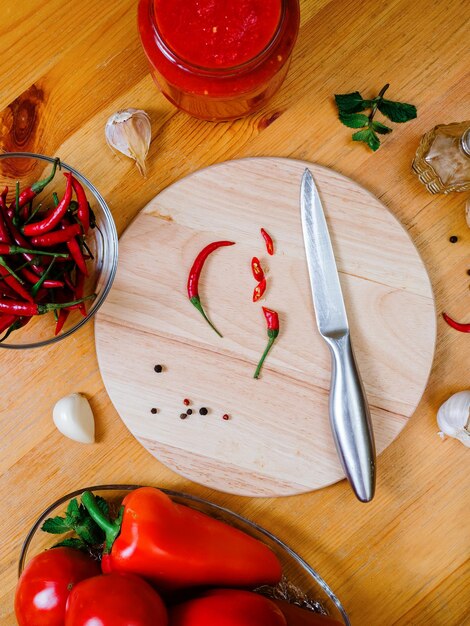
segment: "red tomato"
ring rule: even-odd
[[[88,579],[75,586],[70,595],[67,604],[65,626],[167,626],[168,622],[166,609],[159,595],[147,582],[133,574],[126,574],[113,573]]]
[[[182,603],[170,609],[170,626],[286,626],[286,621],[280,609],[269,599],[252,592],[232,589],[218,589]]]
[[[100,570],[99,564],[88,556],[77,550],[65,547],[59,547],[42,552],[31,560],[21,575],[16,589],[15,604],[15,612],[19,626],[64,626],[66,601],[74,585],[84,579],[97,575]]]

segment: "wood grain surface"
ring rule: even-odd
[[[358,363],[368,397],[378,454],[395,439],[415,410],[425,388],[433,358],[435,343],[435,311],[430,283],[422,261],[409,236],[392,214],[367,190],[333,170],[296,160],[265,157],[230,161],[197,171],[165,189],[142,210],[120,239],[120,265],[112,292],[96,318],[95,331],[99,366],[108,394],[127,427],[154,456],[182,475],[214,488],[241,495],[264,496],[292,495],[323,487],[344,477],[329,425],[328,410],[331,364],[330,352],[316,329],[300,221],[299,200],[300,181],[306,166],[311,170],[321,194],[336,255]],[[224,337],[218,337],[186,299],[186,276],[196,255],[208,242],[230,239],[237,244],[212,255],[205,264],[201,282],[201,299]],[[281,333],[257,381],[252,376],[267,339],[261,303],[280,312]],[[268,287],[263,301],[254,306],[251,298],[255,283],[249,263],[256,254],[267,273]],[[261,223],[275,238],[275,256],[268,256],[260,231]],[[190,399],[194,414],[184,421],[178,416],[185,411],[183,397]],[[165,371],[156,376],[153,363],[165,363]],[[209,406],[210,414],[202,418],[196,409]]]
[[[29,150],[62,157],[96,183],[108,201],[120,233],[150,200],[169,184],[202,167],[225,160],[249,156],[280,156],[301,159],[334,168],[372,191],[406,227],[430,273],[438,313],[445,309],[456,318],[469,321],[470,299],[470,233],[464,221],[464,194],[431,197],[409,170],[420,136],[436,124],[468,119],[470,88],[468,35],[470,12],[468,1],[387,0],[365,3],[359,0],[301,0],[302,28],[286,82],[274,99],[259,113],[237,122],[214,124],[197,121],[175,110],[154,88],[136,31],[136,0],[21,0],[1,0],[0,133],[3,150]],[[255,520],[289,543],[321,573],[343,602],[355,626],[459,626],[468,622],[469,551],[468,514],[469,507],[468,450],[456,441],[438,439],[435,415],[442,400],[470,385],[470,337],[448,328],[439,316],[437,326],[437,347],[431,376],[420,405],[399,437],[380,457],[377,497],[369,506],[358,503],[344,481],[309,494],[277,499],[254,499],[225,494],[189,482],[157,462],[127,431],[107,396],[97,366],[92,323],[62,343],[32,352],[0,352],[2,390],[1,411],[0,622],[8,626],[16,624],[12,610],[18,554],[25,532],[46,504],[78,486],[107,482],[150,483],[199,494]],[[394,129],[376,154],[350,140],[351,132],[338,122],[332,94],[358,90],[370,97],[390,81],[390,97],[411,102],[418,106],[418,119]],[[142,107],[151,115],[153,132],[147,180],[142,179],[130,161],[114,156],[105,145],[104,126],[109,114],[127,106]],[[97,444],[84,447],[63,438],[52,425],[52,404],[66,393],[81,391],[91,399],[97,422]],[[450,234],[459,236],[457,244],[449,244]]]

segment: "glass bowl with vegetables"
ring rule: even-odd
[[[101,570],[107,574],[131,574],[150,582],[160,593],[170,613],[201,612],[206,616],[226,601],[251,612],[250,601],[261,602],[253,594],[239,595],[240,590],[255,592],[269,599],[270,610],[281,617],[273,625],[338,626],[351,624],[340,601],[324,580],[298,555],[279,539],[253,522],[225,508],[195,496],[168,490],[134,485],[101,485],[77,490],[60,498],[42,513],[27,534],[19,560],[19,583],[16,596],[17,611],[26,610],[24,603],[30,601],[22,591],[27,585],[28,573],[43,556],[54,552],[51,547],[60,544],[61,549],[80,550],[91,559],[101,560]],[[187,624],[184,620],[174,618],[176,624]],[[196,606],[184,606],[189,601],[196,601]],[[255,610],[263,611],[267,608],[262,606]],[[58,561],[64,557],[57,552]]]
[[[1,153],[0,158],[0,347],[15,349],[45,346],[69,336],[90,320],[104,301],[112,284],[117,267],[118,239],[112,215],[105,201],[94,185],[75,169],[56,158],[32,153]]]

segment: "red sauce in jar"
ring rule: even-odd
[[[153,76],[164,95],[178,107],[197,117],[214,120],[240,117],[260,108],[280,86],[287,72],[290,57],[299,29],[299,0],[139,0],[139,27],[143,46],[151,65]]]
[[[258,55],[269,44],[275,33],[281,17],[281,0],[154,0],[154,11],[157,27],[162,37],[170,49],[179,57],[203,68],[227,68],[243,64]]]

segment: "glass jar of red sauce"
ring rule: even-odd
[[[163,94],[177,107],[196,117],[208,120],[227,120],[245,116],[261,108],[279,88],[286,75],[299,28],[299,0],[140,0],[138,12],[139,29],[143,46],[150,63],[153,77]]]

